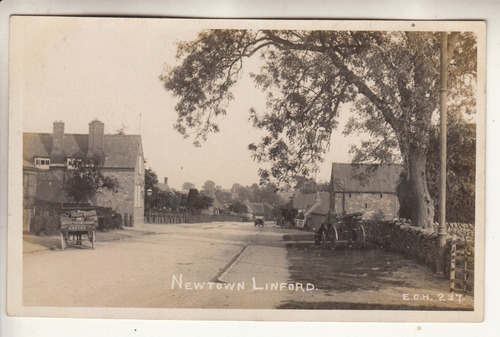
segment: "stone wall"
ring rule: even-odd
[[[378,218],[378,220],[391,220],[397,217],[399,206],[397,196],[391,193],[369,193],[347,192],[345,194],[345,207],[347,213],[363,212],[363,219],[371,219]],[[335,208],[337,213],[342,213],[343,193],[335,192]]]
[[[38,171],[36,179],[37,187],[37,197],[43,199],[44,195],[40,195],[39,187],[38,186],[42,185],[46,187],[50,186],[49,193],[50,195],[46,196],[48,200],[57,202],[61,202],[66,201],[67,197],[64,191],[63,186],[65,178],[65,170],[60,168],[53,168],[49,170],[42,170]]]
[[[447,231],[450,235],[454,234],[461,237],[466,240],[470,242],[474,242],[474,232],[475,228],[474,224],[456,223],[447,223]],[[436,233],[437,233],[439,224],[435,223],[433,228]]]
[[[382,222],[380,223],[372,223],[365,227],[367,239],[369,242],[390,251],[398,252],[415,259],[429,266],[432,270],[436,270],[436,264],[438,253],[438,234],[431,230],[427,230],[412,226],[395,222]]]
[[[393,221],[389,222],[367,222],[364,224],[367,241],[375,245],[390,251],[401,253],[409,257],[417,260],[425,264],[435,271],[437,270],[438,252],[439,251],[438,244],[437,226],[433,229],[424,229],[413,226],[403,221]],[[448,264],[451,245],[452,234],[454,234],[473,242],[474,238],[474,224],[459,224],[451,223],[447,224],[448,232],[447,245],[445,249],[445,253],[446,259],[445,263],[447,273],[449,270]]]

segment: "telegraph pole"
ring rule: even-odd
[[[439,249],[439,254],[437,264],[438,274],[444,274],[445,265],[444,260],[444,254],[447,236],[446,219],[446,169],[447,147],[447,82],[448,78],[447,74],[448,62],[448,52],[447,48],[448,40],[448,36],[447,32],[441,32],[441,46],[440,61],[441,65],[440,98],[440,160],[439,213],[438,241]]]

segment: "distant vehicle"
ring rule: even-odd
[[[255,228],[256,226],[260,226],[264,227],[264,216],[255,216],[254,224]]]

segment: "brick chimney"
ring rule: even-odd
[[[103,123],[97,119],[89,123],[89,134],[88,153],[95,153],[104,154],[104,123]]]
[[[62,164],[65,162],[64,143],[64,122],[60,121],[54,121],[53,124],[52,146],[51,155],[51,162],[57,164]]]

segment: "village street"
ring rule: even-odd
[[[107,233],[98,233],[96,249],[69,247],[62,251],[57,237],[45,238],[44,248],[36,251],[37,242],[24,242],[31,250],[23,253],[23,305],[28,306],[128,307],[140,308],[233,308],[368,309],[448,309],[467,310],[473,307],[473,297],[449,296],[447,280],[435,277],[427,268],[403,257],[377,249],[338,249],[331,251],[314,246],[312,233],[291,229],[282,229],[268,222],[264,228],[255,228],[251,222],[219,222],[199,224],[145,225],[120,231],[126,234],[123,239],[101,240]]]

